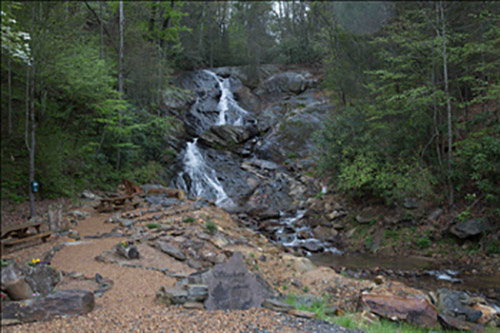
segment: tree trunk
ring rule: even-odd
[[[31,146],[29,150],[29,177],[30,189],[29,193],[30,213],[30,218],[32,218],[36,215],[35,206],[34,194],[31,189],[31,185],[35,178],[35,116],[35,62],[33,58],[31,78],[30,97],[30,110],[31,132]]]
[[[443,69],[445,88],[447,107],[447,114],[448,136],[448,178],[449,192],[448,203],[451,208],[454,203],[454,192],[452,176],[453,161],[452,146],[453,142],[452,121],[452,113],[450,97],[449,91],[448,72],[447,68],[446,39],[445,17],[444,14],[443,3],[444,2],[440,1],[440,9],[442,29],[441,38],[442,36],[442,49]]]
[[[203,46],[203,40],[204,26],[205,14],[205,10],[206,2],[203,2],[202,5],[202,9],[200,27],[198,42],[199,53],[200,52],[202,56],[203,54],[202,50]]]
[[[8,57],[8,131],[9,137],[12,133],[12,81],[11,76],[12,78],[11,58],[9,54]]]
[[[120,99],[122,99],[124,91],[123,86],[123,56],[124,58],[123,51],[123,29],[124,21],[123,6],[123,2],[124,1],[120,0],[119,5],[119,51],[118,74],[118,88]],[[116,170],[119,170],[120,166],[120,161],[121,155],[120,149],[118,146],[117,153]],[[119,127],[122,128],[122,112],[120,108],[119,115]],[[119,138],[119,143],[121,141]]]
[[[100,25],[100,58],[101,60],[104,59],[104,47],[103,34],[104,30],[103,17],[103,2],[101,1],[99,1],[99,7]]]
[[[213,65],[213,46],[214,42],[213,35],[213,18],[214,20],[212,13],[211,5],[209,5],[210,10],[209,25],[209,37],[210,41],[209,60],[209,65],[212,69]]]

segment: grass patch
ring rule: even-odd
[[[340,316],[329,315],[332,313],[331,309],[327,304],[327,297],[317,297],[313,302],[308,305],[301,301],[300,297],[292,293],[286,298],[285,303],[293,305],[295,308],[304,311],[316,313],[316,318],[337,324],[348,329],[357,329],[367,333],[393,332],[412,333],[445,332],[454,332],[452,331],[441,330],[440,328],[432,329],[424,329],[402,321],[396,322],[387,319],[381,318],[372,323],[367,321],[363,321],[358,313],[347,313]],[[493,332],[493,330],[489,331],[487,327],[486,332]]]
[[[183,219],[183,222],[186,223],[191,223],[195,222],[195,219],[192,217],[187,217]]]
[[[158,224],[153,223],[149,223],[145,225],[147,226],[146,227],[150,229],[155,229],[160,228],[160,225]]]
[[[209,221],[206,222],[205,227],[206,232],[213,235],[213,234],[217,233],[218,229],[218,228],[215,222],[209,220]]]

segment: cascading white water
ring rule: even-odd
[[[219,115],[217,120],[216,125],[224,125],[228,123],[233,125],[242,126],[242,115],[249,113],[239,106],[237,102],[234,99],[234,97],[230,89],[230,79],[228,78],[221,80],[215,73],[208,70],[204,70],[204,72],[213,77],[214,77],[218,84],[221,91],[221,96],[217,108]],[[229,106],[234,111],[237,117],[234,121],[226,121],[227,116],[226,114],[229,110]]]
[[[195,195],[208,198],[215,196],[217,205],[222,206],[230,206],[234,205],[233,201],[227,195],[218,179],[215,171],[207,165],[197,145],[198,138],[194,138],[193,142],[187,143],[186,151],[183,158],[184,170],[179,176],[180,181],[185,189],[188,189],[182,177],[184,173],[188,174],[191,180],[191,187],[190,192]],[[221,91],[221,96],[217,108],[219,112],[216,125],[221,125],[230,124],[239,126],[243,125],[243,115],[249,113],[239,106],[235,100],[230,88],[230,82],[229,78],[222,80],[213,72],[204,69],[205,73],[213,77],[217,82]]]
[[[197,196],[206,197],[213,193],[216,196],[216,205],[230,205],[232,202],[225,192],[222,186],[216,176],[215,170],[211,169],[205,162],[197,146],[198,137],[193,142],[187,143],[186,152],[183,159],[185,173],[186,171],[192,180],[192,187],[191,191]]]

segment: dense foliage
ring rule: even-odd
[[[500,171],[499,125],[500,9],[496,2],[394,2],[216,1],[123,2],[123,94],[118,90],[120,23],[119,2],[22,2],[2,1],[2,197],[22,201],[27,194],[29,152],[34,152],[36,175],[44,196],[70,195],[84,188],[103,188],[114,186],[123,176],[139,182],[161,181],[164,170],[173,161],[175,152],[167,148],[167,140],[176,123],[161,113],[164,93],[179,93],[168,83],[171,72],[230,65],[248,65],[249,74],[257,75],[256,66],[263,63],[300,64],[321,64],[325,74],[323,86],[338,105],[324,131],[317,134],[321,156],[320,171],[334,180],[339,189],[354,196],[372,195],[393,203],[406,196],[426,196],[438,192],[437,199],[450,204],[464,198],[480,198],[489,208],[498,207]],[[36,143],[31,151],[29,142],[36,131]],[[36,125],[31,135],[30,125]]]
[[[374,195],[392,203],[408,196],[418,196],[428,198],[431,193],[438,193],[439,200],[453,204],[453,192],[458,192],[457,200],[480,197],[488,208],[498,207],[500,200],[499,184],[500,166],[499,154],[500,136],[499,99],[500,29],[500,8],[494,2],[471,3],[435,2],[431,3],[398,3],[392,6],[394,16],[376,32],[360,35],[341,25],[337,28],[339,33],[320,36],[326,40],[332,38],[325,61],[328,71],[324,86],[333,92],[340,105],[325,130],[318,137],[322,159],[320,169],[334,178],[340,189],[358,196]],[[346,73],[343,63],[354,63]],[[447,119],[448,101],[451,118]],[[435,191],[437,185],[442,191]]]

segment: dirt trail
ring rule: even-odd
[[[96,261],[94,257],[109,249],[123,239],[118,237],[95,239],[87,239],[83,236],[101,234],[111,231],[115,225],[104,222],[111,214],[98,214],[89,209],[82,209],[94,215],[80,222],[74,229],[80,233],[82,243],[74,242],[66,236],[55,239],[48,243],[27,248],[6,256],[24,262],[40,256],[54,246],[63,243],[76,245],[67,245],[55,254],[52,260],[52,266],[65,272],[79,272],[90,278],[97,273],[114,281],[114,286],[101,297],[95,299],[96,303],[95,309],[86,315],[55,319],[50,321],[2,327],[2,332],[116,332],[135,331],[184,332],[201,331],[205,332],[276,331],[292,332],[312,331],[335,332],[347,330],[333,324],[326,324],[319,321],[302,319],[260,308],[243,311],[210,311],[188,310],[179,306],[167,307],[155,304],[155,294],[161,286],[171,287],[177,281],[160,272],[138,268],[122,267],[116,264],[107,264]]]

